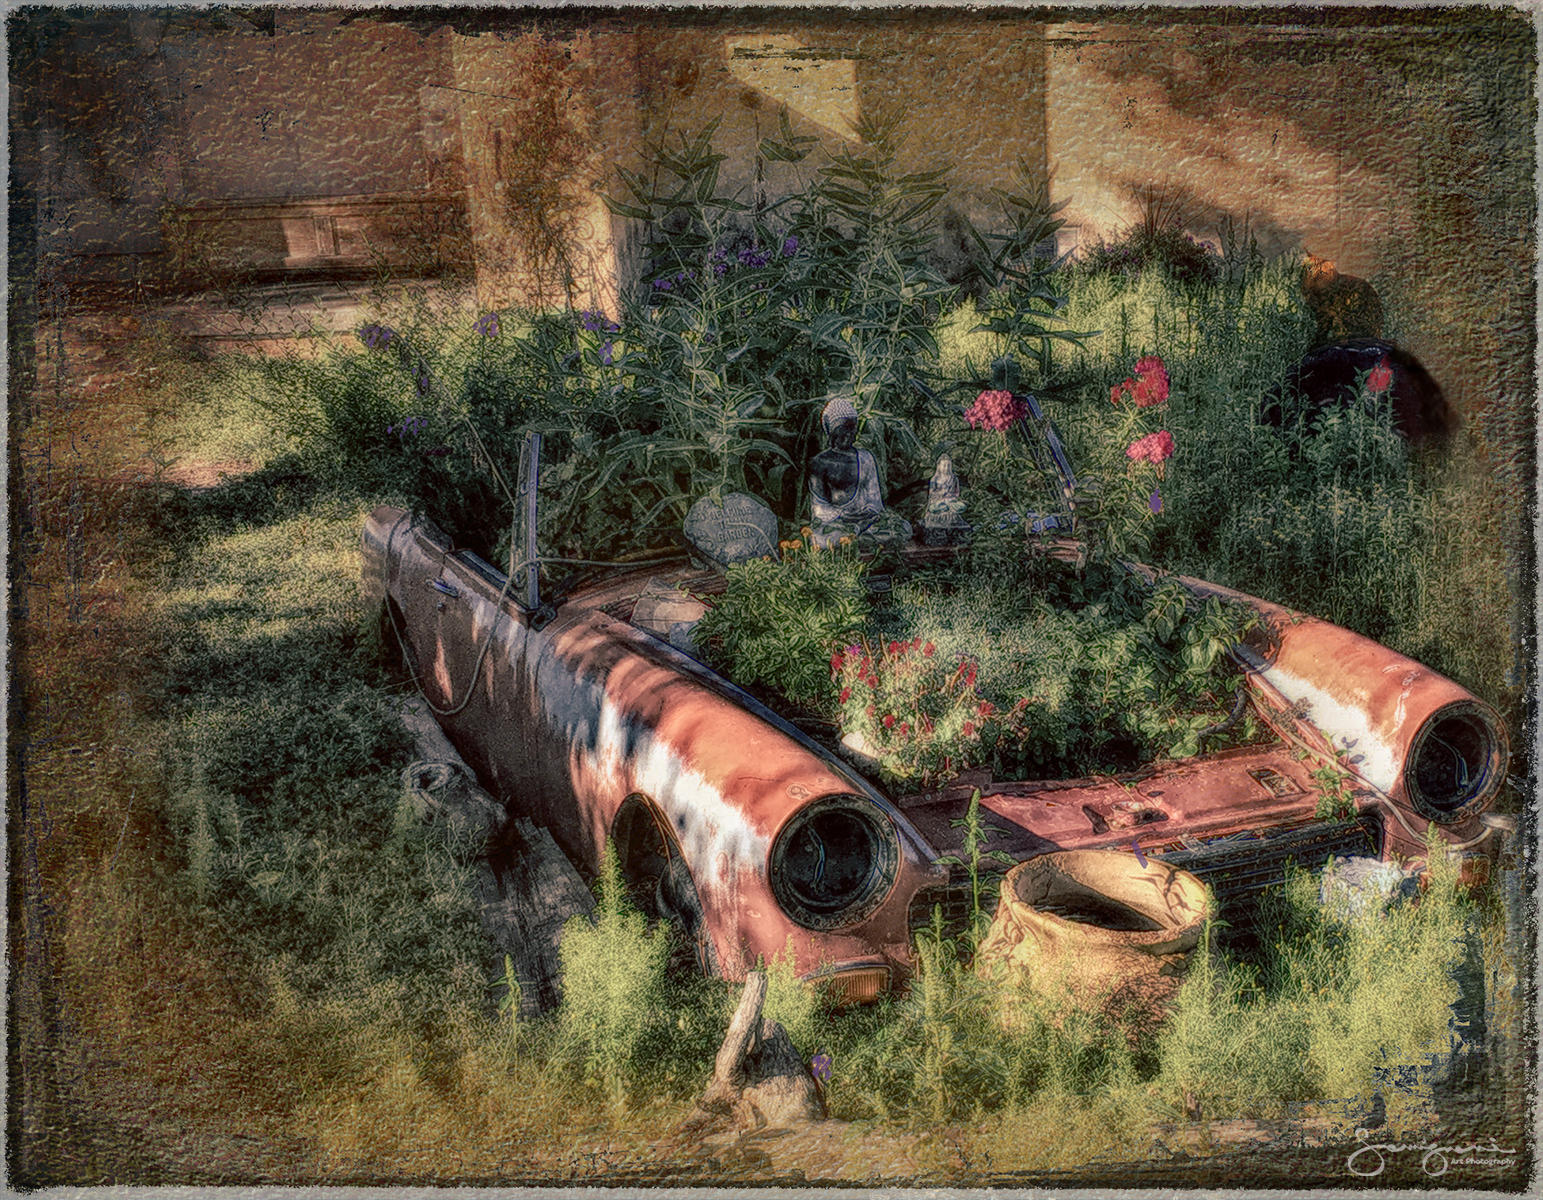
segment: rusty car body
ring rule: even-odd
[[[1198,595],[1224,595],[1253,607],[1263,620],[1236,655],[1250,704],[1275,735],[1269,742],[1151,766],[1117,777],[1007,782],[964,776],[930,792],[891,796],[848,761],[742,689],[631,619],[640,594],[661,584],[711,592],[716,573],[687,558],[616,570],[548,606],[537,588],[534,506],[539,437],[525,466],[526,527],[507,575],[451,541],[429,520],[389,506],[375,509],[363,528],[363,589],[381,607],[446,732],[495,797],[547,827],[578,868],[592,875],[610,838],[636,895],[686,929],[703,967],[732,980],[790,950],[801,975],[826,977],[850,1000],[872,999],[910,974],[913,931],[929,923],[937,906],[957,922],[970,901],[960,820],[976,788],[993,836],[983,849],[1020,861],[1054,850],[1114,848],[1184,866],[1211,884],[1226,914],[1284,875],[1288,862],[1320,867],[1331,854],[1423,856],[1432,825],[1449,848],[1482,866],[1495,852],[1505,823],[1486,814],[1504,782],[1509,754],[1504,725],[1492,710],[1454,682],[1349,630],[1196,580],[1183,581]],[[1353,819],[1318,820],[1324,769],[1338,772],[1355,801]]]

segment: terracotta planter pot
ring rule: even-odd
[[[1019,864],[1004,876],[997,911],[976,955],[976,970],[1001,984],[1003,1024],[1017,1024],[1024,1001],[1037,995],[1055,1008],[1099,1006],[1116,1016],[1134,1008],[1143,1024],[1158,1019],[1177,987],[1202,934],[1207,913],[1205,886],[1193,875],[1148,858],[1145,867],[1131,852],[1090,850],[1051,853]]]

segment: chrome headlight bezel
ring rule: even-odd
[[[862,794],[840,793],[818,798],[794,813],[778,832],[769,855],[768,868],[772,891],[783,912],[800,927],[816,931],[826,931],[856,924],[872,914],[886,900],[896,881],[900,860],[900,840],[893,820],[880,806]],[[838,881],[826,878],[827,855],[836,854],[848,878]]]
[[[1442,706],[1423,723],[1409,744],[1402,772],[1405,791],[1411,804],[1422,817],[1442,825],[1455,824],[1485,809],[1502,785],[1510,756],[1505,729],[1486,706],[1474,701],[1458,701]]]

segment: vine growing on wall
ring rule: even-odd
[[[592,277],[589,243],[597,233],[588,220],[592,179],[597,170],[595,139],[596,113],[584,97],[590,94],[584,64],[569,48],[532,32],[501,44],[507,77],[518,85],[506,96],[491,124],[489,147],[497,210],[508,239],[511,274],[520,279],[525,300],[533,305],[556,304],[573,308]]]

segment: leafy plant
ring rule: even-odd
[[[1053,345],[1057,340],[1079,347],[1097,333],[1059,328],[1065,321],[1066,296],[1059,285],[1057,268],[1065,261],[1054,256],[1054,238],[1065,223],[1057,215],[1069,201],[1051,204],[1047,184],[1034,181],[1034,172],[1021,160],[1016,167],[1016,190],[992,187],[1006,219],[995,223],[1003,232],[971,230],[990,267],[989,278],[998,285],[990,291],[980,314],[986,319],[974,329],[996,335],[996,361],[1027,361],[1033,365],[1040,383],[1048,382],[1053,375]]]
[[[1221,276],[1222,263],[1216,252],[1184,230],[1185,206],[1177,195],[1156,185],[1139,185],[1132,190],[1141,211],[1138,220],[1115,242],[1097,244],[1082,260],[1080,268],[1090,274],[1135,275],[1149,269],[1160,269],[1177,282],[1185,284],[1214,284]]]
[[[945,856],[938,861],[965,866],[970,886],[971,902],[967,930],[967,947],[972,953],[991,918],[984,904],[992,899],[998,881],[982,879],[981,862],[988,860],[1008,868],[1017,861],[1001,850],[982,854],[982,847],[994,831],[980,815],[981,790],[975,787],[972,792],[965,816],[951,820],[951,826],[964,830],[963,857]],[[1000,877],[1001,871],[992,873]]]
[[[798,539],[784,542],[781,560],[757,559],[728,567],[724,594],[716,598],[696,628],[695,636],[712,666],[743,685],[764,684],[799,704],[822,708],[830,705],[830,662],[833,649],[851,639],[863,626],[868,616],[867,565],[850,547],[839,546],[821,550]]]

